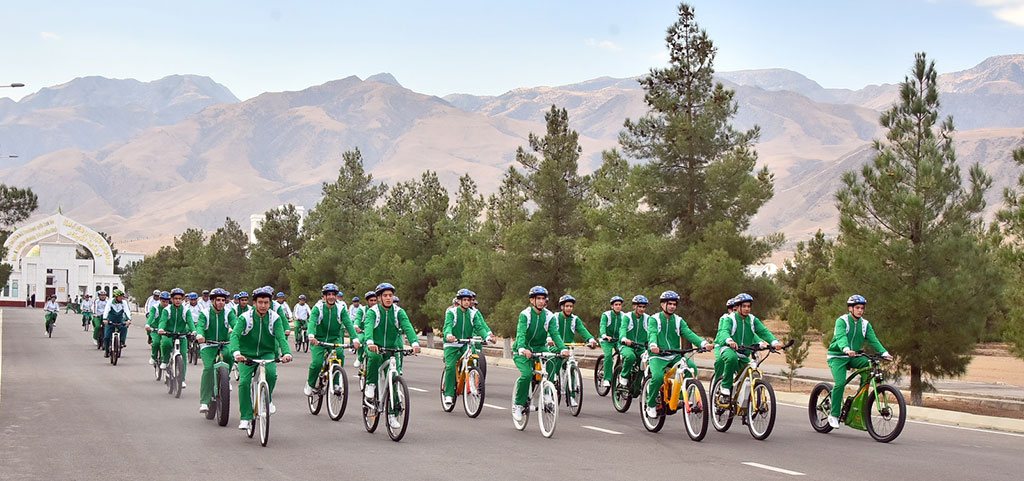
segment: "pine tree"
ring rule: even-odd
[[[1003,237],[1002,257],[1010,280],[1006,286],[1005,298],[1006,303],[1005,312],[1006,318],[1003,330],[1005,340],[1012,343],[1014,352],[1019,357],[1024,358],[1024,287],[1024,226],[1024,172],[1018,177],[1016,189],[1007,187],[1004,191],[1004,205],[997,215],[998,228]],[[1024,166],[1024,147],[1020,147],[1012,153],[1013,160],[1020,166]]]
[[[900,99],[880,116],[881,125],[887,129],[886,138],[875,142],[876,157],[859,172],[845,172],[841,189],[837,194],[841,235],[835,253],[836,277],[847,294],[860,293],[869,300],[867,317],[874,315],[873,325],[882,342],[910,372],[912,404],[920,406],[925,385],[924,376],[954,376],[963,374],[986,319],[993,313],[1002,283],[993,253],[981,239],[985,192],[992,182],[977,163],[970,167],[967,186],[963,184],[953,145],[953,122],[951,116],[939,123],[940,106],[935,65],[923,53],[917,54],[910,74],[900,85]]]
[[[0,182],[0,260],[7,254],[3,246],[11,232],[9,229],[16,224],[26,220],[38,207],[38,197],[28,188],[22,189],[15,187],[10,187]],[[13,268],[8,264],[0,263],[0,286],[6,285],[8,279]]]
[[[288,270],[291,265],[291,259],[299,253],[304,240],[300,232],[301,219],[293,204],[267,211],[264,215],[264,220],[259,229],[255,231],[256,242],[250,246],[250,268],[248,272],[248,285],[255,286],[271,285],[276,289],[290,294],[290,283],[288,279]]]

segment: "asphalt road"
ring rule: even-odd
[[[662,432],[652,435],[643,428],[636,405],[625,415],[614,412],[609,398],[597,398],[591,382],[587,386],[582,414],[575,419],[562,410],[553,439],[542,438],[533,416],[525,432],[514,430],[509,409],[515,371],[492,366],[488,373],[487,406],[478,419],[468,419],[459,407],[447,414],[439,406],[437,389],[442,360],[424,355],[406,359],[405,375],[411,390],[410,430],[400,444],[390,441],[382,424],[373,435],[364,431],[353,395],[342,421],[332,422],[325,414],[310,416],[302,390],[310,355],[298,353],[296,362],[280,366],[270,440],[266,449],[237,429],[237,397],[232,400],[232,422],[222,429],[198,413],[199,366],[189,366],[188,387],[180,400],[167,395],[163,384],[154,381],[142,328],[130,328],[127,349],[118,366],[111,366],[92,345],[90,334],[82,331],[77,316],[61,314],[52,339],[45,338],[41,309],[3,309],[0,396],[0,479],[302,479],[367,476],[407,479],[551,479],[667,477],[786,479],[795,476],[745,464],[754,463],[804,474],[813,479],[1019,479],[1024,436],[908,422],[900,438],[889,444],[875,443],[867,433],[844,428],[827,435],[814,433],[807,420],[806,407],[780,405],[775,429],[767,441],[755,441],[739,422],[727,433],[712,431],[698,444],[686,436],[680,416],[671,416]],[[350,388],[355,392],[354,372],[350,369]]]

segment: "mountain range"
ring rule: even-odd
[[[385,72],[363,80],[353,76],[294,92],[269,92],[241,102],[225,87],[204,76],[176,75],[151,82],[85,77],[29,95],[18,102],[0,98],[0,153],[20,155],[0,166],[3,183],[32,187],[39,195],[41,216],[62,207],[69,216],[111,234],[123,248],[151,251],[191,225],[214,230],[228,215],[246,225],[248,216],[287,202],[313,207],[319,198],[321,183],[336,178],[342,151],[359,147],[373,176],[388,182],[413,178],[428,169],[437,171],[448,187],[456,187],[458,176],[469,171],[484,193],[493,192],[530,132],[544,132],[544,113],[553,105],[566,108],[584,151],[580,167],[587,172],[599,164],[602,150],[616,147],[624,119],[641,117],[647,110],[637,78],[599,78],[565,86],[521,88],[496,96],[453,94],[442,98],[413,92]],[[716,78],[735,91],[740,110],[733,123],[740,129],[760,125],[759,160],[776,174],[776,195],[754,218],[751,233],[784,232],[792,242],[805,239],[818,228],[834,233],[837,221],[833,198],[841,172],[857,168],[871,158],[870,142],[884,134],[878,124],[879,112],[899,97],[896,84],[869,86],[858,90],[828,89],[796,72],[779,69],[720,72]],[[988,58],[972,69],[939,76],[944,114],[953,115],[958,128],[956,143],[961,163],[980,162],[997,180],[990,194],[990,210],[998,204],[1003,186],[1009,185],[1018,174],[1009,154],[1024,135],[1024,54]]]

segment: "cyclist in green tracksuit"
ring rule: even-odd
[[[325,353],[330,348],[318,345],[318,342],[337,344],[343,343],[345,329],[349,334],[353,345],[357,350],[361,342],[349,318],[348,312],[338,300],[339,290],[335,284],[329,283],[322,287],[322,292],[325,297],[325,303],[316,305],[312,308],[309,320],[308,338],[311,346],[311,358],[304,394],[310,397],[314,385],[323,365]],[[335,354],[344,366],[344,353],[342,348],[334,348]]]
[[[236,316],[230,335],[230,343],[229,347],[238,366],[239,373],[238,394],[240,417],[239,429],[248,429],[251,423],[253,409],[252,405],[251,386],[257,366],[244,364],[245,359],[272,360],[280,356],[282,364],[291,362],[292,358],[284,333],[287,320],[280,317],[276,311],[271,310],[272,289],[259,288],[253,291],[254,308],[246,310],[241,314]],[[270,393],[269,414],[273,414],[277,411],[272,399],[277,377],[276,364],[270,363],[265,366],[266,377]]]
[[[86,294],[81,304],[82,323],[82,327],[86,326],[91,322],[92,316],[93,306],[93,302],[90,295]]]
[[[720,317],[719,321],[720,327],[723,320],[732,315],[736,310],[736,296],[727,300],[726,305],[726,312]],[[718,373],[722,372],[722,362],[720,354],[719,356],[719,351],[722,346],[718,345],[716,341],[714,348],[715,361],[714,362],[714,372]],[[717,331],[716,333],[716,339],[717,337]]]
[[[159,369],[166,369],[168,361],[171,357],[175,339],[164,334],[195,334],[195,325],[186,315],[188,309],[183,305],[184,291],[179,288],[175,288],[170,291],[171,305],[162,310],[157,331],[161,336],[161,351],[162,361]],[[181,387],[185,389],[186,385],[184,380],[188,362],[182,362],[182,380]],[[187,346],[187,340],[180,340],[179,345],[179,353],[185,358],[184,350]]]
[[[659,298],[662,312],[648,317],[647,329],[649,358],[648,364],[651,377],[649,390],[646,394],[647,415],[651,418],[657,417],[656,405],[657,395],[664,382],[664,373],[681,359],[680,354],[661,354],[662,349],[680,350],[681,343],[680,338],[686,338],[691,344],[706,348],[711,344],[693,332],[679,315],[675,314],[680,296],[673,291],[664,291]],[[693,371],[696,378],[697,367],[691,358],[686,360],[688,365]]]
[[[117,329],[120,337],[120,345],[123,349],[126,345],[127,330],[131,323],[131,317],[130,308],[127,302],[124,298],[124,292],[119,289],[113,291],[114,300],[108,303],[104,311],[101,315],[103,320],[104,330],[103,345],[104,353],[104,357],[109,357],[109,351],[114,329]],[[115,327],[116,324],[121,324],[121,327]]]
[[[51,324],[55,323],[58,315],[59,305],[56,295],[51,295],[44,305],[44,317],[45,323],[44,328],[44,332],[49,333]]]
[[[828,420],[831,427],[838,428],[839,424],[838,418],[841,413],[847,373],[847,369],[860,369],[868,366],[869,362],[866,358],[858,356],[857,352],[862,350],[865,342],[874,350],[891,361],[892,357],[879,341],[871,325],[863,316],[866,306],[866,299],[859,295],[853,295],[847,300],[848,314],[837,318],[834,332],[834,336],[828,348],[827,361],[834,379],[834,386],[831,393],[831,410]],[[862,385],[866,380],[862,375],[860,381]]]
[[[231,369],[233,358],[227,345],[217,346],[206,342],[230,342],[231,321],[235,318],[225,307],[228,292],[220,288],[214,288],[209,294],[210,302],[201,309],[196,324],[196,337],[201,346],[200,351],[200,356],[203,362],[203,368],[200,389],[200,413],[207,413],[212,398],[214,387],[214,371],[218,352],[222,354],[223,360]]]
[[[599,331],[601,341],[600,345],[604,354],[603,372],[604,378],[602,382],[602,387],[609,388],[613,374],[614,362],[614,354],[618,349],[620,344],[616,337],[619,333],[621,324],[625,317],[622,313],[623,299],[619,296],[613,296],[610,301],[611,309],[603,313],[600,320]]]
[[[519,315],[516,334],[516,340],[513,346],[514,354],[513,359],[520,373],[514,389],[514,401],[513,417],[516,422],[521,422],[523,413],[527,406],[531,381],[534,369],[533,353],[547,350],[547,341],[552,340],[563,357],[568,357],[569,353],[558,332],[556,318],[554,314],[546,309],[548,292],[543,286],[533,286],[529,292],[530,306],[523,310]]]
[[[366,361],[366,377],[365,396],[370,399],[374,398],[376,385],[379,375],[378,371],[385,359],[392,355],[380,352],[380,348],[395,349],[403,349],[402,333],[411,345],[413,352],[417,354],[421,352],[418,338],[406,312],[395,303],[395,287],[389,283],[380,283],[375,290],[379,303],[367,310],[363,320],[363,337],[367,346]],[[399,427],[398,420],[389,414],[388,419],[392,427]]]
[[[170,300],[170,295],[166,290],[158,294],[160,302],[151,304],[149,312],[147,314],[145,329],[149,335],[151,347],[151,357],[149,361],[149,365],[154,365],[159,358],[161,343],[160,345],[161,338],[158,332],[160,316],[164,309],[168,307]]]
[[[573,313],[576,300],[573,296],[567,294],[559,297],[559,311],[555,318],[557,324],[556,328],[564,344],[573,343],[578,336],[586,342],[589,349],[595,349],[599,343],[589,331],[579,317]],[[565,361],[564,358],[552,358],[549,363],[549,379],[553,380],[558,376]],[[575,394],[575,390],[570,390],[570,397],[569,402],[574,408],[578,403]],[[554,344],[553,340],[548,340],[548,352],[557,353],[559,349]]]
[[[633,310],[621,324],[618,336],[620,340],[620,354],[622,358],[622,366],[618,380],[619,386],[628,387],[628,376],[644,348],[633,345],[635,344],[646,345],[648,341],[647,326],[650,316],[646,314],[648,299],[642,295],[636,295],[632,299]]]
[[[466,339],[476,336],[480,336],[489,342],[493,342],[492,332],[489,327],[483,320],[482,314],[472,307],[472,292],[467,289],[460,289],[456,295],[458,305],[447,308],[443,324],[442,332],[445,339],[444,350],[444,383],[445,387],[444,402],[449,405],[453,403],[456,385],[456,364],[470,346],[457,343],[457,339]]]
[[[747,359],[747,355],[736,352],[737,347],[758,345],[763,348],[767,346],[769,342],[776,348],[781,346],[781,342],[767,329],[759,319],[751,314],[753,298],[749,294],[741,293],[734,300],[736,311],[720,319],[718,331],[715,341],[715,350],[717,357],[715,377],[722,379],[720,393],[724,396],[730,395],[735,373],[741,359]]]
[[[354,367],[358,369],[365,360],[366,354],[365,330],[363,324],[364,317],[367,311],[377,304],[377,294],[373,291],[368,291],[364,296],[366,304],[361,306],[357,309],[353,320],[353,324],[358,334],[361,345],[357,353],[357,358],[354,362]]]
[[[94,303],[93,308],[93,316],[92,320],[93,324],[93,339],[95,345],[99,346],[102,339],[103,332],[102,323],[102,314],[105,310],[107,305],[109,302],[106,291],[99,291],[98,298]]]

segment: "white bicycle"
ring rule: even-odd
[[[385,423],[390,438],[397,443],[404,437],[408,424],[410,404],[407,384],[401,376],[401,363],[404,356],[413,354],[413,350],[401,349],[379,348],[380,355],[391,354],[380,366],[378,372],[378,388],[373,399],[366,399],[365,394],[365,384],[360,387],[363,392],[362,410],[364,426],[369,433],[374,432],[379,422],[382,413],[386,413],[388,418]]]
[[[248,437],[252,438],[257,430],[259,431],[259,438],[261,445],[265,447],[269,441],[270,419],[270,394],[269,385],[266,378],[266,364],[280,362],[280,357],[272,360],[262,360],[246,359],[241,362],[247,365],[257,365],[251,384],[251,395],[253,410],[253,418],[247,430]]]
[[[553,435],[558,416],[558,393],[554,384],[548,378],[547,361],[559,354],[547,352],[533,352],[532,358],[534,365],[530,391],[522,418],[518,423],[513,416],[513,425],[520,431],[525,430],[529,420],[530,411],[539,411],[538,421],[542,435],[549,438]],[[517,385],[513,390],[513,400],[515,400]],[[513,405],[513,410],[517,406]]]

